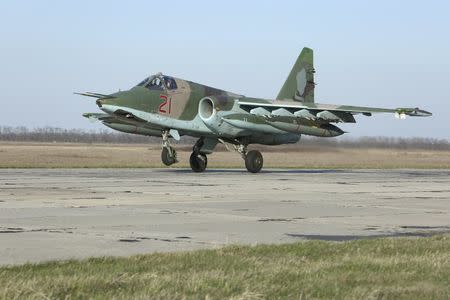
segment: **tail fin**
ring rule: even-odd
[[[300,54],[291,71],[283,86],[280,91],[277,97],[278,100],[293,100],[312,103],[314,102],[314,90],[315,86],[314,79],[314,72],[315,72],[313,64],[313,50],[305,47]]]

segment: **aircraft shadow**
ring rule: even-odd
[[[355,173],[354,169],[350,171],[349,170],[331,169],[266,169],[257,174],[328,174],[351,173]],[[247,174],[252,175],[244,169],[206,169],[202,174],[214,173],[235,174]],[[181,169],[177,169],[162,169],[161,171],[165,172],[174,173],[193,173],[192,169],[185,168]]]
[[[433,231],[411,232],[401,232],[385,233],[370,235],[312,235],[304,234],[286,233],[285,235],[290,237],[297,238],[305,240],[311,240],[334,241],[338,241],[336,242],[364,239],[369,239],[391,237],[428,237],[441,234],[447,234],[450,230],[440,230],[438,231]]]

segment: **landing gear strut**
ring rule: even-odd
[[[191,169],[195,172],[200,173],[198,172],[202,172],[206,169],[207,165],[207,158],[206,154],[199,152],[202,147],[204,143],[204,139],[200,138],[196,143],[193,148],[193,151],[191,155],[189,160]]]
[[[164,165],[169,166],[177,162],[178,163],[176,150],[172,147],[171,146],[169,140],[169,131],[165,130],[162,134],[162,140],[163,138],[162,147],[161,159]]]

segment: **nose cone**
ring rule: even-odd
[[[107,113],[113,113],[118,107],[122,105],[121,100],[123,100],[122,98],[117,96],[118,95],[112,94],[114,95],[110,95],[107,97],[98,98],[96,101],[97,106],[102,110]]]
[[[126,108],[133,102],[133,94],[128,91],[119,91],[119,92],[108,95],[104,97],[99,97],[96,101],[97,106],[103,111],[109,114],[113,114],[116,110]]]
[[[110,114],[114,114],[117,110],[121,109],[122,107],[110,104],[101,104],[103,105],[99,106],[101,110],[105,112],[106,113]]]

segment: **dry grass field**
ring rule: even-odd
[[[160,145],[130,144],[96,144],[12,142],[0,142],[0,168],[96,168],[111,167],[118,168],[164,167],[160,159]],[[404,168],[450,168],[450,151],[417,150],[379,149],[361,148],[363,149],[303,147],[299,146],[294,148],[290,147],[257,147],[263,152],[265,168]],[[209,158],[209,168],[244,168],[244,163],[237,153],[228,152],[221,146]],[[177,147],[180,162],[173,167],[189,167],[188,161],[191,147],[183,145]]]

